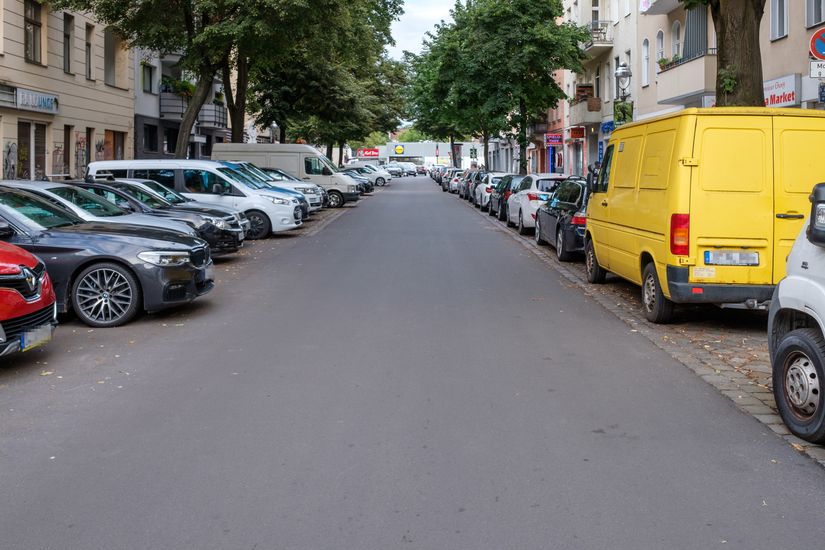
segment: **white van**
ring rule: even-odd
[[[101,172],[119,178],[150,179],[169,187],[187,197],[203,202],[236,209],[244,212],[252,224],[246,238],[257,239],[266,237],[273,233],[294,229],[302,225],[302,214],[298,200],[284,194],[263,188],[255,189],[233,175],[233,170],[219,162],[199,160],[171,159],[146,160],[96,161],[89,164],[85,178],[92,182]]]
[[[294,175],[305,181],[312,181],[326,190],[329,197],[330,207],[339,207],[348,201],[357,201],[360,196],[355,181],[338,171],[329,160],[316,149],[308,145],[292,144],[254,144],[232,143],[215,143],[212,150],[212,159],[227,161],[247,161],[261,168],[277,168]]]

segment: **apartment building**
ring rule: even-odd
[[[88,163],[94,160],[131,158],[134,115],[133,55],[115,33],[84,14],[51,10],[48,5],[32,0],[0,0],[0,145],[2,152],[2,179],[29,179],[81,177]]]
[[[136,62],[134,66],[135,94],[134,116],[135,136],[135,158],[173,158],[182,118],[195,86],[179,66],[180,55],[159,55],[155,52],[141,49],[135,49]],[[190,135],[188,157],[192,159],[210,158],[213,144],[228,141],[230,137],[227,132],[228,114],[224,99],[222,83],[216,78]]]

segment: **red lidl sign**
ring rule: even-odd
[[[379,157],[379,150],[376,148],[359,148],[357,151],[357,157],[364,158],[375,158]]]

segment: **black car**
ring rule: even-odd
[[[153,311],[189,302],[213,289],[212,263],[208,245],[203,240],[172,231],[136,225],[87,222],[39,197],[26,191],[0,186],[0,238],[40,257],[45,263],[56,293],[58,312],[73,311],[84,324],[96,327],[115,327],[130,321],[141,310]]]
[[[537,210],[535,234],[536,243],[540,244],[553,243],[559,261],[570,261],[576,253],[584,252],[584,238],[586,222],[586,208],[589,195],[586,180],[580,177],[570,177],[560,183],[548,201]]]
[[[467,195],[465,198],[471,203],[475,204],[475,192],[477,187],[483,180],[487,173],[488,172],[478,170],[474,172],[473,171],[472,176],[467,185]]]
[[[206,219],[201,214],[181,209],[176,209],[167,201],[154,194],[139,190],[133,185],[122,182],[112,181],[105,183],[77,181],[68,183],[78,186],[105,198],[121,207],[133,211],[180,221],[195,229],[199,237],[208,243],[214,255],[236,252],[242,245],[244,235],[242,229],[229,227],[226,222],[220,223],[217,219],[213,222]]]
[[[355,169],[345,169],[341,172],[348,176],[356,182],[360,191],[363,193],[372,193],[374,190],[374,186],[367,177],[361,174]]]
[[[501,178],[499,182],[493,189],[490,199],[489,215],[494,216],[503,221],[506,219],[506,203],[511,191],[511,185],[519,183],[524,176],[513,174],[507,174]]]

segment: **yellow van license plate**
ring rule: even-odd
[[[759,266],[759,256],[758,252],[733,251],[704,251],[704,265],[750,266]]]

